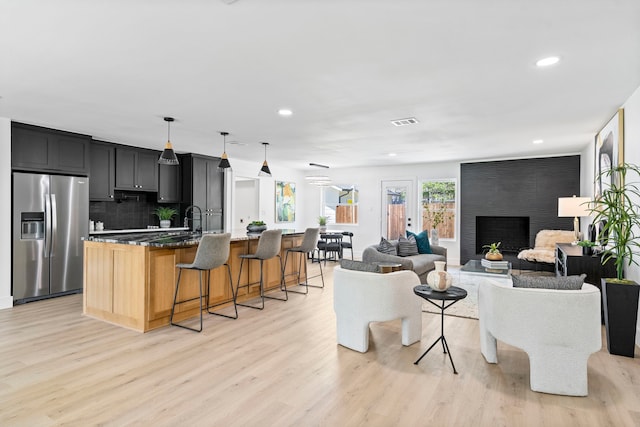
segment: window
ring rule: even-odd
[[[355,185],[331,185],[324,188],[323,194],[322,213],[327,219],[327,224],[358,224],[358,205],[359,193]]]
[[[436,229],[440,238],[445,239],[455,239],[456,235],[455,231],[456,195],[456,183],[455,179],[423,181],[421,186],[422,226],[422,230],[427,230]]]

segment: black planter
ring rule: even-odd
[[[607,347],[610,354],[619,355],[629,357],[634,357],[635,347],[635,340],[638,310],[638,301],[640,290],[638,283],[628,284],[624,284],[609,282],[605,279],[601,279],[602,285],[602,295],[605,323],[607,343]]]

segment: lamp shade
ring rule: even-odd
[[[230,133],[226,132],[220,132],[220,133],[223,137],[223,154],[222,154],[220,162],[219,161],[218,169],[223,171],[223,170],[227,169],[231,170],[231,165],[228,159],[228,157],[226,151],[226,136]]]
[[[571,197],[564,197],[558,198],[558,217],[585,217],[590,215],[590,206],[591,199],[587,197],[578,197],[575,196]]]
[[[258,174],[258,176],[264,177],[268,177],[272,176],[267,162],[266,155],[267,146],[270,144],[266,142],[262,142],[260,143],[264,146],[265,154],[265,159],[261,168]]]
[[[168,127],[168,133],[167,142],[164,149],[161,154],[158,160],[158,164],[168,165],[172,165],[174,166],[180,164],[170,142],[170,125],[175,119],[171,117],[164,117],[164,119],[167,123]]]

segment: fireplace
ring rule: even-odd
[[[476,243],[475,241],[476,254],[481,254],[486,250],[481,247],[494,242],[501,242],[500,251],[507,254],[516,254],[524,248],[528,248],[530,239],[529,232],[529,216],[476,216]]]

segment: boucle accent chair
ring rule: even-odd
[[[517,258],[532,262],[555,263],[555,247],[556,243],[570,243],[576,240],[574,231],[560,230],[540,230],[536,235],[535,241],[533,249],[526,249],[519,252]]]
[[[371,272],[348,270],[338,266],[333,270],[334,284],[334,310],[336,314],[337,342],[343,346],[362,353],[367,352],[369,345],[369,323],[374,322],[384,322],[402,318],[402,344],[408,346],[420,340],[422,333],[422,300],[413,293],[413,288],[421,284],[417,275],[413,271],[403,270],[384,274]]]
[[[584,396],[588,395],[587,374],[587,362],[590,355],[601,349],[600,292],[595,286],[585,283],[580,290],[566,290],[523,288],[515,288],[510,285],[487,279],[479,289],[479,320],[481,352],[488,363],[497,363],[497,339],[527,352],[530,363],[530,386],[532,391],[571,396]]]

